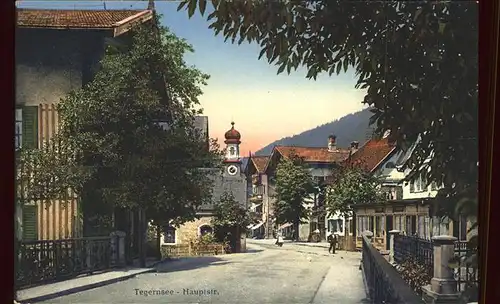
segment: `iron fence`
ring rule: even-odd
[[[468,242],[464,241],[459,241],[455,243],[455,260],[457,264],[455,270],[454,276],[457,281],[457,287],[458,291],[463,292],[469,292],[476,293],[479,285],[479,275],[477,267],[472,267],[470,260],[474,259],[473,255],[477,255],[477,249],[473,249],[468,247]],[[469,295],[472,297],[477,297],[474,295]]]
[[[418,303],[424,303],[421,297],[411,289],[409,285],[405,282],[397,271],[381,254],[375,247],[373,247],[369,239],[364,235],[362,238],[362,262],[363,272],[368,286],[371,303],[383,304]]]
[[[394,259],[396,263],[400,264],[409,259],[413,259],[422,265],[424,265],[430,275],[432,276],[434,268],[433,241],[431,240],[419,238],[418,236],[412,236],[396,235],[394,239]],[[457,290],[460,292],[468,292],[472,289],[477,289],[479,280],[478,271],[477,267],[473,267],[469,261],[470,261],[472,255],[477,253],[476,249],[468,248],[468,241],[456,241],[455,246],[455,278],[457,281]]]
[[[415,260],[420,264],[425,266],[425,268],[430,276],[432,277],[434,266],[434,262],[433,245],[431,240],[423,239],[416,236],[395,235],[394,242],[394,259],[396,263],[401,264],[408,259],[411,258]]]
[[[18,261],[16,273],[16,288],[23,288],[34,285],[67,279],[81,275],[109,269],[116,266],[116,259],[113,258],[117,252],[117,246],[112,246],[112,237],[93,237],[85,238],[54,240],[26,241],[18,243]]]

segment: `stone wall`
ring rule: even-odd
[[[199,237],[199,228],[204,225],[208,225],[212,227],[211,223],[212,217],[210,216],[203,216],[198,219],[191,222],[187,222],[176,230],[176,238],[177,244],[188,244],[190,240],[195,239]]]

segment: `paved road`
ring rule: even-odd
[[[286,244],[281,248],[268,244],[261,243],[257,245],[253,243],[247,245],[249,253],[188,259],[158,265],[156,273],[143,274],[129,280],[47,301],[43,303],[212,303],[216,304],[231,303],[253,303],[257,304],[282,303],[321,304],[326,303],[353,304],[366,303],[363,283],[359,269],[360,253],[339,252],[335,255],[329,255],[324,248],[307,247],[290,244]]]

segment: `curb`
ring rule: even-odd
[[[126,280],[134,277],[138,275],[156,271],[153,267],[152,269],[148,269],[143,271],[132,274],[106,280],[90,284],[79,286],[64,290],[44,295],[25,299],[21,300],[17,300],[17,302],[22,304],[27,303],[33,303],[38,302],[45,301],[59,297],[88,290]]]

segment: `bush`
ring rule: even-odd
[[[414,259],[409,259],[401,263],[397,268],[400,273],[402,277],[410,286],[413,290],[420,294],[422,293],[422,287],[429,284],[432,277],[432,268],[431,270],[424,264],[420,263]]]

